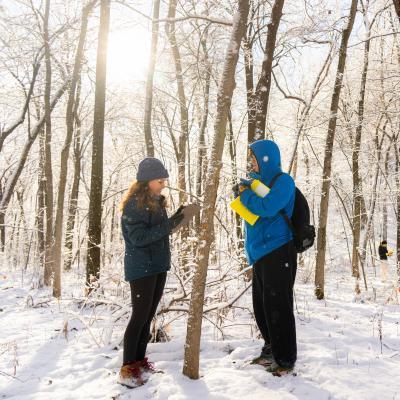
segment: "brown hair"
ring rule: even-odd
[[[161,205],[161,207],[166,207],[166,200],[164,196],[160,196],[160,202],[158,199],[151,195],[148,184],[148,181],[134,181],[125,193],[119,205],[119,209],[122,213],[127,203],[132,197],[132,196],[136,196],[137,200],[137,207],[140,209],[149,208],[149,210],[153,212]]]

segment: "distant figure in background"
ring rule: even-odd
[[[380,261],[380,274],[381,282],[386,282],[388,273],[388,256],[392,256],[393,252],[392,250],[388,249],[386,240],[383,240],[380,244],[378,249]]]
[[[155,372],[153,364],[149,362],[145,354],[150,335],[150,326],[163,293],[168,270],[170,269],[170,251],[169,236],[171,232],[183,219],[182,205],[172,217],[168,218],[166,211],[166,199],[161,193],[164,188],[169,175],[163,164],[158,159],[149,157],[142,160],[139,164],[136,180],[129,188],[119,206],[122,212],[121,225],[126,248],[124,261],[125,279],[130,284],[132,307],[132,315],[125,332],[124,338],[123,361],[119,377],[119,383],[129,387],[141,386],[147,379],[143,373]]]

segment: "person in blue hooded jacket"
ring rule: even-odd
[[[157,158],[147,157],[139,163],[136,180],[128,189],[119,207],[122,212],[121,224],[123,237],[125,242],[125,255],[124,262],[125,278],[130,284],[132,307],[132,314],[124,335],[123,362],[118,379],[119,383],[129,387],[135,387],[143,384],[143,373],[155,371],[153,365],[145,356],[150,334],[150,325],[162,296],[171,259],[170,254],[169,234],[183,220],[182,205],[172,217],[168,218],[166,211],[166,203],[165,198],[161,193],[165,187],[168,173],[163,164]]]
[[[253,213],[260,217],[253,226],[245,222],[245,250],[249,264],[253,266],[253,306],[256,321],[265,342],[260,356],[253,360],[254,363],[266,366],[267,370],[277,375],[283,375],[293,369],[297,356],[296,333],[295,320],[293,310],[293,288],[297,267],[297,254],[292,241],[292,233],[284,218],[279,212],[283,210],[290,218],[293,212],[295,196],[295,183],[291,176],[282,172],[280,152],[276,143],[269,140],[260,140],[252,143],[249,147],[252,170],[249,177],[259,180],[268,187],[274,181],[269,193],[263,198],[256,195],[249,187],[250,181],[244,181],[240,189],[240,199],[243,205]]]

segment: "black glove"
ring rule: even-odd
[[[181,214],[181,213],[186,206],[184,205],[180,205],[179,207],[171,217],[173,217],[177,215]]]
[[[236,183],[233,187],[232,185],[232,191],[235,199],[236,198],[240,195],[240,183]]]
[[[238,198],[236,197],[240,196],[241,192],[250,187],[251,186],[246,184],[248,181],[241,179],[241,182],[238,183],[233,186],[232,189],[234,196],[234,198]]]
[[[183,206],[182,208],[179,212],[179,210],[172,215],[168,220],[169,225],[171,230],[172,230],[179,225],[179,224],[184,218],[184,214],[181,213]]]

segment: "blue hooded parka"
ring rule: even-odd
[[[284,173],[278,177],[270,191],[264,198],[257,196],[251,189],[247,189],[242,192],[240,196],[242,204],[252,212],[260,217],[253,226],[245,222],[245,246],[246,254],[249,264],[252,265],[264,256],[268,254],[292,240],[292,233],[283,217],[278,213],[282,210],[291,218],[294,206],[295,194],[295,184],[293,178],[289,175]],[[281,167],[281,160],[279,148],[275,142],[268,140],[260,140],[253,143],[249,146],[253,153],[257,161],[259,168],[259,173],[251,172],[251,178],[259,180],[267,186],[277,174],[282,172]]]

